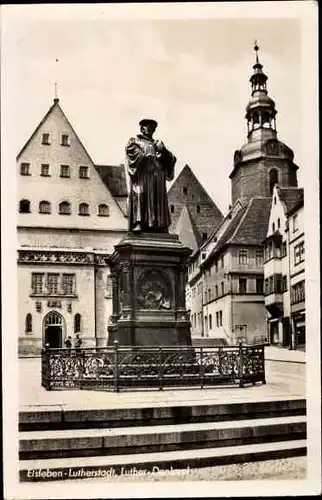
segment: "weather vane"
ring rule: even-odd
[[[56,80],[55,83],[55,99],[58,99],[58,84]],[[59,60],[57,57],[55,61],[57,64],[59,61]],[[57,70],[56,72],[56,78],[57,76]]]
[[[259,61],[258,58],[258,54],[259,48],[257,38],[254,42],[254,49],[256,53],[256,63],[260,62]]]

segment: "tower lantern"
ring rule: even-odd
[[[259,48],[256,42],[254,48],[256,55],[256,60],[253,69],[253,73],[250,78],[251,88],[252,91],[250,100],[246,108],[246,115],[248,134],[248,138],[256,130],[265,128],[272,130],[272,136],[276,136],[276,116],[277,112],[275,108],[275,102],[267,95],[267,80],[268,78],[264,72],[262,71],[263,67],[259,60],[258,54]]]

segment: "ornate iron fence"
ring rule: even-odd
[[[117,392],[122,389],[129,388],[154,388],[192,386],[206,387],[221,384],[238,384],[241,388],[247,383],[265,382],[265,370],[264,345],[245,345],[241,343],[237,346],[199,347],[120,347],[116,342],[115,345],[101,348],[67,349],[43,349],[42,354],[42,385],[48,390],[84,389],[91,390],[98,389]]]

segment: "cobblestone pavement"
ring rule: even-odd
[[[306,480],[306,457],[295,457],[285,459],[261,461],[257,462],[249,462],[242,464],[236,464],[195,469],[188,469],[153,472],[150,473],[143,471],[138,472],[133,469],[122,475],[111,475],[99,478],[85,478],[73,480],[71,479],[63,482],[79,482],[83,483],[97,481],[107,481],[115,483],[134,482],[150,482],[207,481],[229,481],[252,480]]]

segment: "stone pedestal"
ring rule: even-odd
[[[187,261],[191,252],[188,248],[183,246],[177,235],[162,233],[143,233],[136,235],[129,233],[116,247],[110,261],[113,284],[113,313],[109,320],[108,331],[108,345],[112,345],[116,339],[120,345],[145,346],[164,346],[191,345],[190,323],[185,303],[185,290],[187,270]]]

